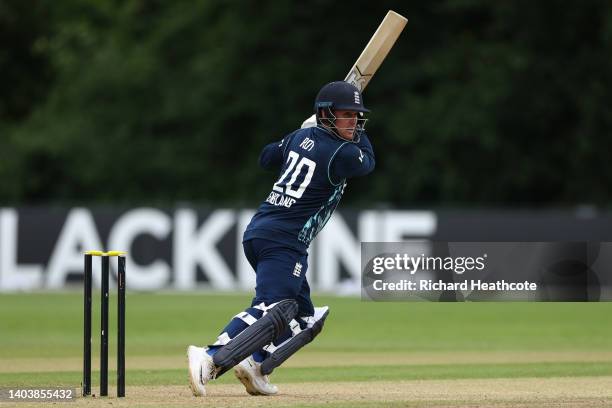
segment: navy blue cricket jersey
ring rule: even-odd
[[[375,161],[373,150],[366,134],[362,131],[358,141],[350,142],[342,139],[327,129],[319,127],[312,127],[296,130],[278,142],[266,145],[260,156],[260,165],[266,169],[280,169],[279,177],[265,201],[261,205],[245,231],[243,241],[260,238],[282,243],[304,252],[329,219],[341,199],[348,178],[366,175],[374,169]]]

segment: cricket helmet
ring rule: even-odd
[[[316,114],[321,108],[328,108],[334,110],[347,110],[367,113],[370,112],[363,104],[363,99],[361,93],[358,88],[351,84],[343,81],[336,81],[327,84],[321,88],[315,99],[315,105],[314,109]]]
[[[354,111],[358,113],[356,124],[353,130],[353,142],[359,142],[360,134],[364,131],[366,122],[365,113],[371,112],[363,105],[363,99],[361,93],[358,88],[351,84],[343,81],[336,81],[327,84],[321,88],[315,100],[314,109],[318,125],[324,126],[333,132],[339,137],[345,139],[340,134],[339,130],[336,126],[336,116],[333,112],[339,110]]]

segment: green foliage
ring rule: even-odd
[[[6,0],[0,3],[0,201],[7,203],[70,202],[173,203],[178,201],[255,206],[265,195],[275,175],[258,169],[257,157],[264,144],[280,139],[309,115],[314,95],[323,83],[342,78],[390,7],[409,17],[409,24],[366,92],[365,101],[373,110],[369,127],[377,154],[377,171],[370,177],[352,182],[346,200],[360,206],[383,202],[396,206],[433,205],[568,205],[587,202],[607,204],[611,197],[612,173],[605,170],[607,153],[612,149],[612,113],[608,107],[612,78],[612,4],[602,1],[586,1],[568,8],[560,2],[488,2],[484,0],[398,3],[362,1],[341,2],[229,1],[79,0],[19,2]]]

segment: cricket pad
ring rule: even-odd
[[[262,362],[261,369],[261,373],[264,375],[270,375],[274,369],[279,366],[297,351],[309,343],[321,332],[325,320],[329,313],[328,309],[311,327],[301,331],[300,333],[293,337],[285,344],[270,355]]]
[[[289,323],[298,314],[298,305],[296,301],[291,299],[287,299],[279,302],[262,317],[239,334],[216,352],[213,357],[213,362],[220,369],[215,377],[218,377],[247,357],[271,342],[283,332],[287,328]]]

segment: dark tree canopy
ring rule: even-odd
[[[185,201],[215,205],[256,205],[265,195],[276,175],[257,168],[257,157],[262,146],[295,129],[310,114],[315,93],[326,82],[342,79],[389,8],[409,17],[409,24],[363,96],[372,111],[368,128],[378,157],[375,174],[350,183],[346,200],[354,205],[434,206],[561,206],[589,203],[607,206],[612,199],[612,172],[606,168],[612,147],[612,3],[604,1],[562,2],[497,2],[474,0],[429,2],[229,1],[155,1],[151,0],[101,1],[36,1],[2,0],[0,8],[0,204],[71,203],[139,203],[170,204]]]

